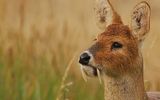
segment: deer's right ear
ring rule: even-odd
[[[108,25],[117,23],[122,24],[121,18],[120,17],[114,9],[111,4],[109,0],[96,0],[96,4],[95,11],[97,20],[97,24],[99,28],[104,29],[108,26]]]
[[[136,5],[134,9],[133,10],[131,17],[131,29],[136,38],[141,42],[145,39],[146,34],[149,32],[150,28],[150,12],[151,12],[149,4],[146,2],[144,1]]]

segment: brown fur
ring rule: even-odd
[[[94,56],[95,63],[102,65],[103,65],[104,68],[108,70],[113,70],[114,67],[114,70],[113,74],[118,75],[121,70],[122,74],[124,70],[125,71],[131,71],[134,69],[132,68],[128,68],[133,65],[132,64],[136,62],[135,60],[140,56],[138,52],[138,48],[137,41],[131,33],[128,27],[120,24],[113,24],[109,26],[108,27],[105,32],[104,32],[98,36],[97,41],[93,46],[89,49],[90,51]],[[123,46],[124,47],[120,50],[111,50],[111,46],[113,43],[114,42],[118,42],[122,44]],[[118,73],[115,72],[119,71]],[[111,71],[110,73],[112,73]],[[96,49],[98,50],[95,50]],[[108,66],[105,66],[106,65]]]
[[[109,25],[106,29],[105,32],[101,33],[97,38],[97,40],[95,44],[89,48],[89,50],[93,56],[95,65],[97,65],[101,66],[100,69],[104,71],[104,73],[108,76],[104,76],[105,90],[105,99],[108,100],[143,100],[145,94],[144,90],[143,81],[143,73],[142,60],[141,56],[139,52],[138,44],[138,40],[131,34],[131,32],[128,27],[122,24],[111,24],[113,25]],[[118,42],[122,44],[123,46],[121,49],[117,50],[112,50],[111,47],[113,43],[114,42]],[[134,84],[137,80],[139,83]],[[137,92],[132,92],[135,91]]]
[[[132,16],[132,19],[131,28],[123,24],[119,15],[115,11],[112,6],[109,0],[102,0],[101,2],[97,0],[99,5],[103,7],[101,7],[97,6],[98,12],[100,12],[101,13],[97,13],[98,17],[99,18],[103,18],[103,20],[99,19],[98,20],[100,24],[106,24],[106,28],[104,32],[98,35],[95,44],[91,46],[88,50],[91,55],[92,55],[93,59],[89,63],[87,67],[91,68],[95,69],[93,70],[99,69],[103,75],[103,77],[105,88],[105,100],[159,100],[160,96],[160,93],[146,93],[144,89],[143,68],[143,62],[141,54],[141,44],[149,30],[150,12],[150,8],[147,2],[142,2],[137,5],[134,9]],[[112,46],[115,42],[121,43],[122,47],[120,48],[113,49]],[[106,5],[105,5],[100,2],[106,3]],[[93,75],[97,76],[97,73]]]

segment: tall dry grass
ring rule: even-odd
[[[79,53],[85,49],[92,43],[92,41],[98,32],[102,32],[97,27],[95,23],[94,13],[93,9],[94,1],[88,0],[43,0],[0,0],[0,99],[3,100],[55,100],[58,94],[58,91],[61,86],[62,78],[64,74],[66,68],[69,62],[72,58],[77,51]],[[160,69],[159,64],[160,56],[159,49],[160,51],[159,19],[160,15],[158,12],[160,8],[159,5],[160,0],[148,0],[151,5],[152,10],[151,27],[151,31],[147,39],[144,44],[143,51],[144,58],[145,64],[145,79],[149,80],[152,84],[149,90],[160,90],[160,74],[159,76]],[[82,80],[79,68],[78,61],[78,54],[73,62],[73,64],[69,65],[70,69],[67,74],[64,84],[69,82],[73,82],[73,85],[65,88],[60,91],[61,99],[78,100],[92,100],[103,99],[103,87],[97,84],[97,80],[93,79],[86,83]],[[129,22],[129,14],[133,6],[140,0],[125,0],[126,5],[120,0],[112,0],[115,7],[122,16],[123,20],[125,18],[125,23]]]

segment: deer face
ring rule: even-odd
[[[131,26],[130,28],[122,23],[121,19],[118,14],[114,11],[109,1],[104,0],[100,0],[102,5],[102,1],[104,1],[102,6],[100,9],[104,6],[105,10],[106,10],[104,14],[100,13],[98,20],[100,21],[98,22],[106,25],[106,28],[104,32],[98,35],[96,39],[94,44],[88,49],[80,55],[80,58],[79,63],[83,66],[82,70],[84,71],[86,75],[91,76],[97,76],[98,74],[97,70],[99,70],[102,74],[102,72],[111,77],[118,76],[129,73],[142,68],[137,68],[140,63],[141,59],[140,58],[141,55],[139,51],[143,40],[146,34],[149,30],[149,25],[150,9],[147,3],[146,2],[142,2],[135,7],[132,14],[132,19]],[[106,17],[104,21],[105,22],[102,22],[101,17],[101,15]],[[111,17],[107,18],[109,17],[107,16],[113,16]],[[105,3],[106,5],[103,4]],[[111,23],[106,23],[109,22]]]
[[[88,67],[92,68],[92,73],[90,70],[90,73],[86,72],[88,75],[92,74],[96,76],[97,74],[96,68],[97,70],[97,68],[101,71],[103,70],[107,75],[111,75],[115,76],[124,73],[124,70],[126,73],[128,69],[132,70],[132,68],[127,68],[129,67],[135,62],[134,60],[139,56],[138,49],[138,41],[131,33],[131,32],[128,27],[120,24],[112,24],[107,27],[105,32],[104,32],[99,35],[98,36],[94,44],[86,51],[80,56],[80,63],[85,66]]]

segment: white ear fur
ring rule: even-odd
[[[99,28],[104,29],[109,25],[115,23],[122,23],[120,16],[116,13],[111,4],[109,0],[96,0],[96,6],[95,11],[97,20],[97,24]]]
[[[147,33],[149,32],[150,28],[150,12],[151,12],[149,4],[146,2],[144,1],[142,2],[138,4],[137,4],[133,10],[132,14],[131,15],[131,29],[136,38],[140,41],[140,42],[144,40]]]

